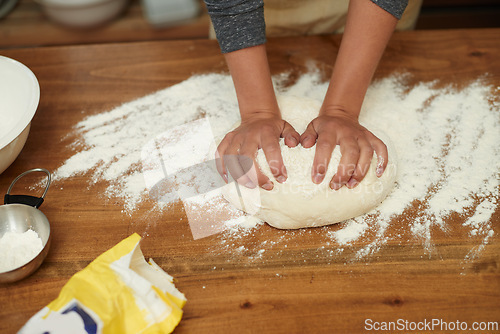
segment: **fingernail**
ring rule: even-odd
[[[321,183],[323,181],[326,171],[326,170],[325,166],[320,164],[317,168],[316,173],[313,177],[313,182],[317,184]]]
[[[313,179],[313,181],[316,185],[317,184],[321,183],[324,177],[324,174],[320,173],[316,173]]]
[[[226,173],[225,172],[222,176],[226,184],[228,183],[228,177]]]
[[[282,183],[286,181],[286,177],[282,175],[278,176],[276,180],[280,183]]]
[[[245,186],[246,187],[252,189],[255,187],[253,183],[250,181],[246,183]]]
[[[358,185],[358,181],[354,179],[351,178],[348,182],[347,185],[347,187],[351,189],[357,186]]]
[[[378,156],[377,159],[378,160],[377,164],[376,173],[377,177],[379,177],[383,174],[384,170],[383,166],[384,162],[384,158],[382,156]]]
[[[384,171],[384,168],[382,166],[378,166],[376,169],[376,173],[377,177],[381,177]]]
[[[296,146],[298,144],[296,139],[294,138],[296,137],[290,136],[289,137],[289,141],[291,145]]]
[[[330,188],[336,191],[340,189],[341,188],[341,184],[332,182],[330,184]]]
[[[262,188],[268,191],[272,190],[273,188],[274,187],[272,182],[269,181],[267,182],[266,183],[262,185]]]

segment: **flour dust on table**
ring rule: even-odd
[[[451,87],[439,87],[433,82],[423,82],[410,86],[406,85],[408,75],[395,75],[375,81],[369,88],[360,115],[360,122],[383,130],[393,143],[398,159],[398,170],[394,189],[380,205],[366,214],[343,222],[340,228],[323,228],[317,232],[284,233],[280,243],[285,245],[297,236],[312,233],[323,233],[333,255],[359,242],[363,245],[353,257],[359,259],[378,252],[388,241],[421,242],[423,254],[431,256],[436,253],[434,237],[436,233],[467,233],[472,245],[468,254],[464,254],[464,262],[475,260],[498,232],[492,222],[499,200],[499,181],[498,174],[500,157],[499,138],[500,130],[498,88],[487,84],[480,78],[461,89]],[[75,153],[56,170],[56,182],[62,183],[72,175],[90,175],[89,185],[105,181],[107,185],[106,197],[123,199],[125,212],[133,215],[143,201],[154,199],[158,211],[167,210],[181,199],[187,211],[203,212],[201,219],[210,222],[210,229],[197,234],[196,238],[227,231],[219,235],[224,246],[219,251],[234,251],[230,239],[250,233],[257,233],[259,224],[240,211],[231,207],[223,198],[213,179],[200,177],[209,169],[206,162],[212,158],[206,144],[202,152],[197,152],[196,146],[192,146],[191,152],[170,150],[147,145],[159,138],[167,140],[175,133],[185,139],[182,132],[174,129],[186,123],[206,128],[206,122],[195,122],[201,119],[209,120],[213,137],[220,138],[239,120],[238,105],[230,76],[221,74],[196,75],[185,81],[134,101],[128,102],[109,111],[89,116],[75,126]],[[318,73],[313,71],[301,76],[290,85],[292,78],[284,74],[276,76],[274,80],[277,92],[284,96],[297,96],[321,101],[329,84],[321,81]],[[154,163],[142,165],[144,156],[159,154],[177,154],[177,160],[190,160],[197,164],[171,176]],[[148,187],[144,176],[146,171],[161,180],[154,189]],[[463,218],[463,225],[451,226],[450,219],[455,214]],[[193,197],[187,198],[182,195],[188,187]],[[192,127],[188,133],[203,133]]]

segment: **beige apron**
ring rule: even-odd
[[[294,36],[337,33],[341,33],[344,29],[347,13],[349,0],[311,0],[307,1],[301,0],[264,0],[264,10],[266,25],[266,36]],[[408,5],[403,15],[396,26],[396,30],[409,30],[414,29],[423,0],[409,0]],[[209,37],[215,39],[215,34],[211,25]]]

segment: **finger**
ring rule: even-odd
[[[215,155],[215,160],[216,168],[221,177],[222,177],[227,185],[228,181],[228,180],[225,168],[225,165],[218,150],[216,150]]]
[[[312,179],[315,184],[320,184],[323,180],[325,176],[331,158],[332,152],[336,145],[335,138],[334,134],[329,133],[328,135],[320,135],[317,140],[316,147],[315,155],[311,172],[312,174]]]
[[[354,139],[350,139],[344,141],[339,144],[342,156],[336,173],[331,180],[330,187],[335,190],[339,189],[348,182],[354,172],[356,166],[359,159],[360,154],[358,144]]]
[[[258,144],[249,144],[243,143],[242,147],[239,154],[240,165],[243,171],[248,178],[255,184],[257,184],[266,190],[272,190],[274,186],[267,176],[264,175],[260,169],[256,161],[256,157],[258,148]]]
[[[273,190],[274,186],[273,182],[265,175],[262,172],[255,158],[251,162],[251,167],[250,169],[243,167],[244,170],[248,170],[246,174],[251,180],[255,184],[257,184],[266,190]],[[247,149],[244,152],[243,147],[240,151],[240,156],[248,156],[252,155],[256,157],[258,146],[253,147],[247,146],[243,146]],[[248,161],[244,164],[248,166]]]
[[[215,157],[216,167],[218,172],[224,180],[227,184],[228,182],[228,178],[226,168],[223,157],[228,146],[230,142],[230,140],[228,136],[229,134],[223,138],[223,139],[220,144],[219,144],[215,153]]]
[[[263,138],[262,147],[272,174],[278,182],[282,183],[286,180],[287,176],[286,169],[283,162],[279,141],[271,136],[267,136]]]
[[[258,180],[258,184],[264,189],[269,191],[273,189],[274,187],[274,185],[272,181],[265,175],[262,172],[256,161],[254,161],[254,166],[256,166],[256,173]]]
[[[307,127],[303,134],[301,135],[300,139],[301,145],[305,148],[309,148],[313,146],[316,142],[318,135],[315,129],[314,128],[312,121]]]
[[[354,172],[349,180],[346,185],[350,189],[351,189],[357,186],[365,176],[370,166],[373,155],[373,149],[368,140],[362,138],[358,138],[358,143],[360,155]]]
[[[239,184],[251,189],[255,188],[255,184],[248,176],[241,164],[242,159],[240,155],[241,142],[234,140],[233,141],[228,148],[225,153],[224,158],[224,163],[233,179]],[[246,159],[252,159],[247,157]]]
[[[284,122],[284,128],[281,135],[284,139],[285,143],[288,147],[295,147],[299,144],[300,140],[300,135],[288,122]]]
[[[385,170],[388,164],[388,153],[387,146],[379,139],[373,135],[372,134],[373,137],[369,139],[372,147],[376,153],[377,157],[377,162],[376,173],[377,177],[381,177]]]

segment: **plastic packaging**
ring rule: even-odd
[[[108,333],[171,333],[182,318],[182,308],[185,304],[186,300],[185,296],[175,288],[172,277],[164,271],[150,259],[149,263],[146,262],[139,246],[141,238],[138,234],[133,234],[106,252],[101,255],[81,271],[75,274],[63,287],[58,298],[53,301],[32,317],[19,332],[20,334],[63,333],[83,333],[87,334]]]

